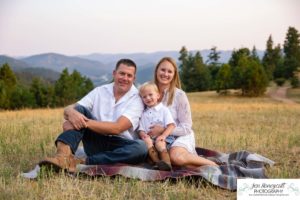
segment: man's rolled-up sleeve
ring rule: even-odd
[[[132,125],[132,130],[136,130],[139,125],[139,121],[141,116],[144,109],[144,106],[142,101],[138,95],[137,96],[130,100],[130,101],[127,106],[122,115],[123,116],[129,119]]]

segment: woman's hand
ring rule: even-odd
[[[150,127],[150,132],[149,130],[148,134],[151,138],[155,138],[160,135],[161,135],[164,130],[164,129],[165,128],[160,125],[154,125]]]

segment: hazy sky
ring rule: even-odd
[[[283,44],[288,27],[293,26],[300,32],[300,0],[295,0],[0,0],[0,54],[12,56],[22,56],[50,52],[61,53],[67,55],[98,53],[121,53],[150,52],[172,50],[179,51],[184,44],[190,50],[210,49],[214,45],[220,50],[229,50],[245,47],[252,48],[254,44],[257,49],[264,50],[268,36],[272,34],[274,43]]]

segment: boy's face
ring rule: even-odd
[[[143,89],[144,90],[140,92],[140,95],[145,105],[149,106],[147,107],[152,107],[156,105],[157,105],[158,100],[160,96],[158,92],[156,92],[153,88],[149,87],[147,87]]]

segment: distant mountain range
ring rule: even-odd
[[[0,55],[0,66],[1,66],[6,63],[8,63],[11,68],[19,79],[23,84],[30,84],[33,78],[36,77],[41,77],[44,81],[48,82],[53,83],[59,78],[60,74],[61,73],[53,70],[54,69],[46,68],[34,68],[29,64],[21,60],[15,59],[11,57]]]
[[[121,58],[129,58],[135,61],[138,66],[142,66],[151,63],[156,63],[163,57],[168,56],[177,59],[180,55],[178,51],[157,51],[159,52],[149,53],[141,53],[121,54],[103,54],[97,53],[86,55],[78,55],[78,57],[91,60],[99,61],[106,64],[117,61]],[[222,63],[228,62],[228,61],[231,56],[232,51],[220,51],[221,55],[219,56],[221,56],[219,61]],[[200,52],[205,62],[210,52],[210,50],[203,50],[201,51]],[[189,51],[194,54],[197,51]]]
[[[68,68],[69,72],[71,73],[75,70],[88,77],[93,81],[96,86],[112,80],[112,72],[117,61],[122,58],[129,58],[135,61],[138,67],[136,84],[139,84],[152,79],[155,65],[162,57],[169,56],[177,60],[179,56],[179,52],[175,51],[159,51],[161,52],[147,53],[117,54],[101,54],[97,53],[86,55],[68,56],[55,53],[48,53],[19,58],[14,58],[3,55],[0,55],[0,66],[7,62],[16,73],[30,74],[30,76],[40,76],[49,81],[54,81],[58,79],[61,72],[64,68]],[[219,62],[223,63],[227,63],[231,56],[232,51],[220,51],[220,58]],[[203,50],[200,51],[205,63],[211,50]],[[256,51],[261,58],[263,54],[263,51]],[[190,52],[195,53],[195,50]]]

